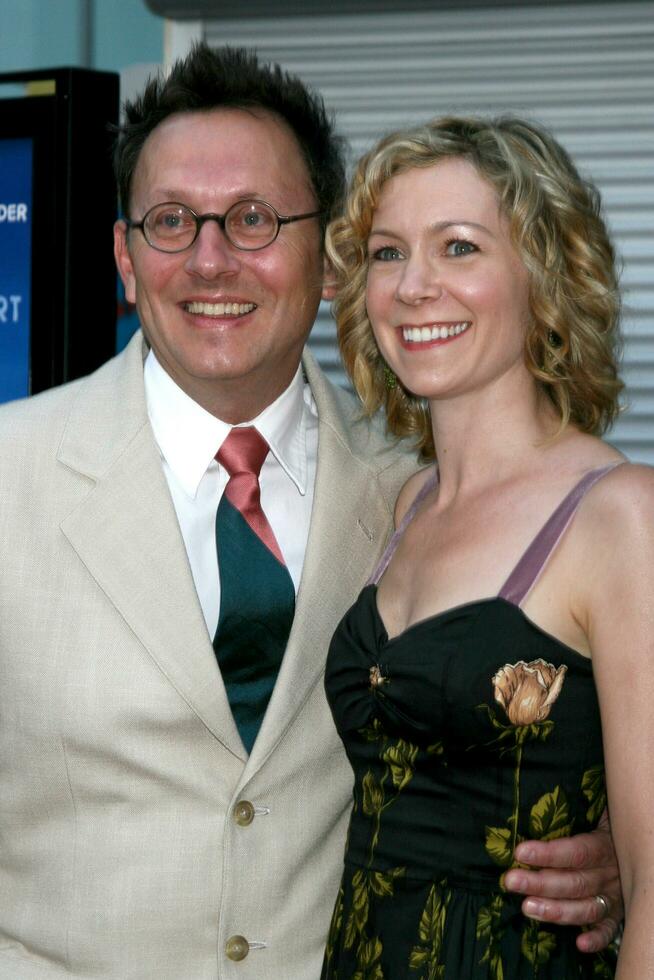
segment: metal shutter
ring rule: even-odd
[[[654,2],[588,3],[374,14],[236,19],[203,22],[200,31],[209,43],[255,46],[263,59],[277,61],[321,91],[357,156],[385,131],[447,112],[516,112],[546,124],[574,156],[580,168],[598,183],[623,264],[625,350],[624,365],[628,407],[611,434],[611,440],[633,459],[654,463]],[[321,310],[310,344],[333,380],[346,383],[339,365],[333,324],[327,308]]]

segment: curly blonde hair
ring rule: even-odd
[[[606,430],[619,412],[618,397],[623,385],[618,376],[620,300],[613,247],[600,212],[600,195],[593,185],[582,179],[566,151],[542,128],[518,118],[444,117],[410,130],[393,133],[383,139],[360,160],[352,179],[343,215],[331,223],[327,235],[327,253],[335,271],[338,290],[334,304],[340,348],[345,366],[368,414],[384,407],[390,431],[399,437],[412,436],[424,459],[434,458],[434,450],[428,405],[398,384],[394,389],[386,384],[388,370],[376,344],[366,310],[365,295],[368,266],[367,241],[382,188],[391,177],[411,169],[430,167],[445,158],[462,158],[474,165],[478,173],[495,188],[502,212],[508,220],[512,240],[528,272],[531,319],[525,342],[525,365],[554,405],[562,429],[570,422],[586,432],[600,434]]]

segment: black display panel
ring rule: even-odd
[[[116,216],[116,189],[111,165],[112,125],[118,121],[119,83],[117,74],[72,68],[63,68],[27,73],[0,74],[0,402],[34,393],[92,371],[114,353],[116,332],[116,282],[111,230]]]

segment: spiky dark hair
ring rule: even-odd
[[[133,176],[144,143],[155,127],[172,114],[224,108],[259,108],[275,114],[289,126],[301,148],[320,210],[324,212],[323,228],[331,217],[340,201],[344,183],[344,165],[343,142],[335,133],[332,119],[326,110],[322,97],[308,89],[298,76],[287,73],[277,64],[261,64],[254,50],[226,47],[214,49],[203,43],[197,43],[186,58],[176,61],[168,76],[160,75],[150,79],[141,95],[125,105],[125,121],[117,130],[114,152],[114,168],[123,212],[128,215]]]

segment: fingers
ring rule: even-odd
[[[565,925],[589,926],[577,939],[577,947],[583,952],[598,952],[607,946],[617,933],[624,911],[617,861],[610,832],[608,817],[605,811],[595,831],[574,837],[548,841],[525,841],[516,848],[515,855],[518,862],[532,867],[511,869],[504,877],[504,884],[507,889],[527,896],[522,906],[524,914],[534,919]],[[603,897],[603,901],[596,900],[598,895]]]
[[[609,916],[597,924],[591,929],[580,933],[576,940],[577,947],[581,952],[588,953],[601,952],[615,938],[619,928],[619,925],[613,917]]]
[[[598,952],[605,948],[615,937],[618,931],[620,921],[613,912],[607,916],[602,907],[593,899],[558,901],[528,897],[522,904],[522,912],[530,918],[562,925],[589,925],[588,930],[579,934],[576,941],[577,946],[581,952]]]
[[[620,884],[617,869],[612,867],[596,868],[584,871],[575,869],[543,869],[539,870],[513,869],[507,872],[504,878],[504,884],[507,889],[533,898],[557,901],[567,904],[575,901],[590,902],[595,905],[594,897],[598,894],[605,895],[610,905],[611,912],[621,910]],[[581,919],[578,924],[594,923],[599,918],[595,914],[591,917]]]
[[[560,902],[527,898],[522,905],[523,913],[530,918],[559,924],[580,925],[588,924],[589,928],[579,934],[576,940],[577,948],[582,952],[588,953],[603,951],[619,932],[620,920],[613,912],[606,916],[604,910],[594,899]]]
[[[612,914],[598,920],[598,916],[603,916],[603,910],[593,899],[565,902],[556,902],[543,899],[535,899],[527,898],[522,905],[523,913],[530,918],[563,925],[583,925],[595,922],[588,930],[580,933],[576,940],[577,948],[583,952],[598,952],[604,949],[617,935],[619,928],[619,920]]]
[[[577,947],[583,952],[596,952],[602,950],[616,935],[623,913],[622,897],[619,878],[613,869],[602,868],[591,871],[569,870],[539,870],[513,869],[504,876],[505,888],[528,896],[522,904],[523,913],[530,918],[563,925],[590,926],[589,930],[580,934],[577,939]],[[607,907],[596,900],[597,893],[604,896]]]
[[[573,868],[586,869],[617,864],[611,836],[607,824],[590,833],[580,834],[574,837],[548,841],[529,841],[521,843],[516,849],[515,856],[520,863],[549,868]]]
[[[550,899],[527,897],[521,906],[524,914],[531,918],[563,925],[594,926],[603,925],[615,918],[613,912],[607,916],[604,911],[593,898],[587,899],[558,901]],[[617,923],[612,928],[613,932],[617,927]]]

